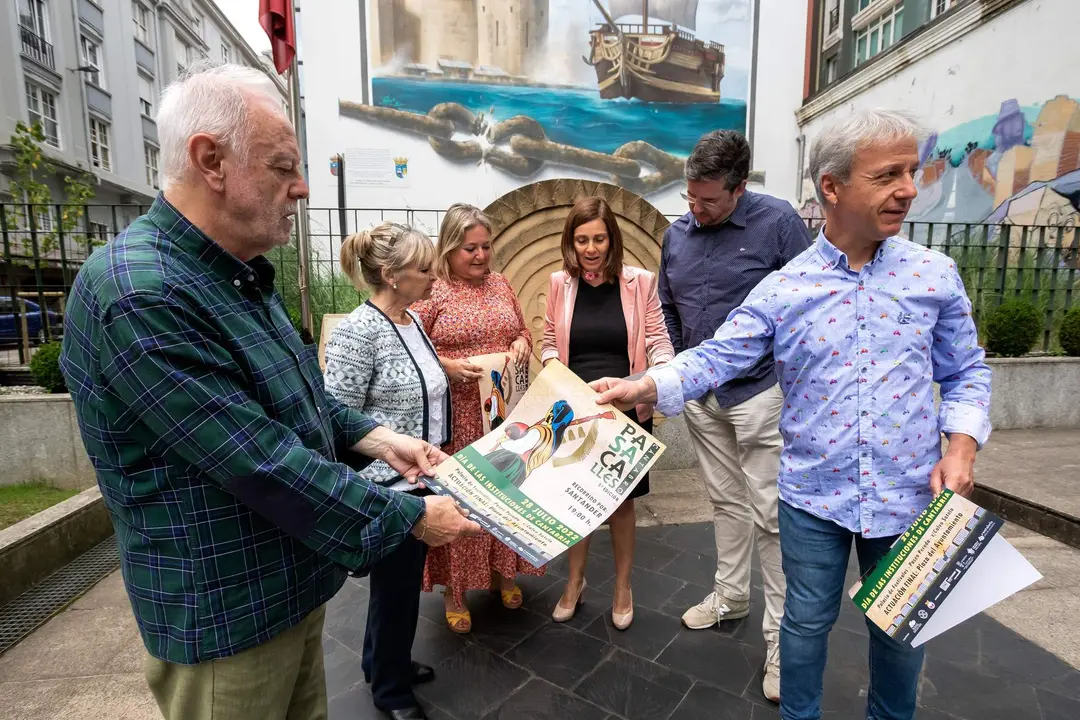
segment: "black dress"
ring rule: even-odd
[[[630,362],[628,354],[628,338],[619,285],[615,283],[605,283],[595,287],[581,280],[578,286],[569,336],[568,368],[587,383],[605,377],[626,377],[630,375]],[[630,494],[631,499],[649,494],[649,474],[646,473]],[[631,409],[624,414],[651,434],[653,426],[652,418],[639,423],[635,409]]]

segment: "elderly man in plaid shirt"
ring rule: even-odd
[[[321,638],[325,603],[340,589],[348,571],[362,570],[403,543],[419,540],[434,546],[480,531],[449,498],[393,492],[359,479],[342,460],[350,453],[384,460],[412,481],[446,456],[423,441],[393,433],[327,395],[313,347],[301,342],[273,285],[275,269],[262,254],[288,243],[297,200],[307,195],[296,137],[269,79],[257,70],[227,65],[194,72],[164,91],[157,116],[166,189],[146,214],[88,260],[75,282],[66,315],[62,368],[77,409],[81,432],[119,539],[123,577],[149,657],[145,675],[161,710],[168,720],[209,718],[310,719],[328,715]]]

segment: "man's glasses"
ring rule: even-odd
[[[699,200],[690,195],[685,192],[680,192],[679,194],[682,199],[684,199],[690,206],[699,205],[706,210],[715,210],[720,209],[720,205],[714,201],[709,201]]]

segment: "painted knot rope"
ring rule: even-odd
[[[425,137],[437,154],[454,161],[486,163],[518,177],[532,177],[548,163],[608,174],[613,183],[639,194],[652,193],[682,180],[684,160],[643,141],[627,142],[609,154],[551,141],[537,121],[525,115],[518,115],[496,123],[489,122],[481,112],[479,116],[458,103],[449,102],[436,105],[425,115],[393,108],[339,101],[339,112],[342,116]],[[751,173],[751,182],[762,181],[758,173]],[[462,135],[472,136],[467,140],[453,139]]]

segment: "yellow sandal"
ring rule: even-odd
[[[449,627],[454,633],[461,634],[468,634],[471,630],[471,613],[466,607],[462,610],[454,610],[446,609],[445,614],[446,620]],[[444,591],[444,598],[447,593]]]
[[[509,609],[516,609],[520,608],[523,602],[523,594],[521,588],[516,585],[509,591],[499,590],[503,606]]]
[[[468,609],[461,611],[456,611],[450,610],[444,611],[449,628],[455,633],[460,634],[468,634],[471,630],[471,615]]]

